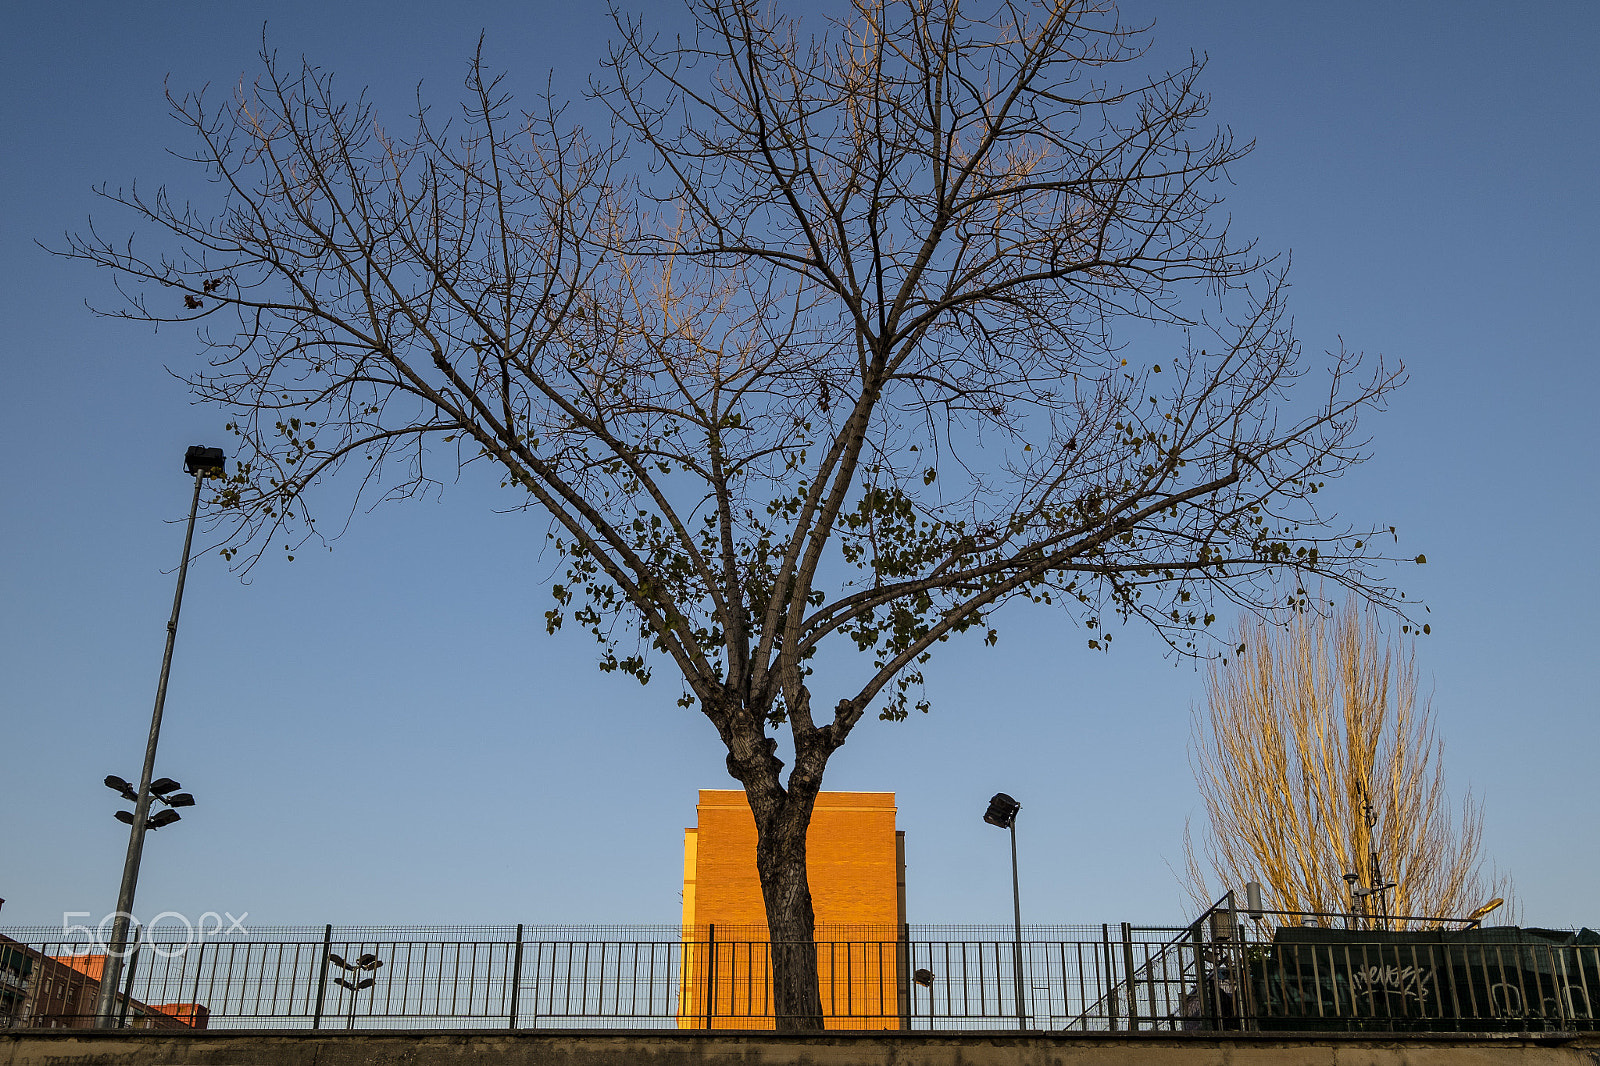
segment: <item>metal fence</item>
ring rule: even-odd
[[[1600,937],[1588,931],[1573,936],[1507,927],[1478,930],[1345,933],[1327,929],[1284,928],[1268,944],[1237,948],[1229,965],[1245,976],[1239,1012],[1254,1028],[1290,1030],[1346,1029],[1391,1031],[1490,1030],[1595,1030],[1600,1010]]]
[[[1271,941],[1251,942],[1244,930],[1223,940],[1202,920],[1184,928],[1120,925],[1025,927],[1019,951],[1009,928],[906,926],[897,930],[819,928],[816,948],[826,1025],[837,1029],[1143,1031],[1247,1028],[1460,1029],[1593,1029],[1600,998],[1600,944],[1570,944],[1445,933],[1420,935],[1280,929]],[[123,974],[122,1025],[175,1028],[617,1028],[756,1029],[774,1026],[769,942],[748,929],[526,926],[410,929],[330,927],[255,929],[248,934],[197,939],[154,933],[137,942]],[[14,929],[0,946],[0,1025],[89,1026],[101,961],[92,944]]]

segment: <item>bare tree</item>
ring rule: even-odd
[[[197,396],[230,412],[244,457],[214,504],[244,565],[287,537],[316,535],[309,506],[335,488],[404,497],[430,487],[436,461],[455,471],[492,470],[519,502],[551,519],[548,545],[566,561],[547,624],[582,624],[602,643],[600,667],[646,679],[664,656],[718,735],[755,811],[780,1029],[821,1025],[804,837],[827,762],[871,708],[887,720],[928,708],[920,671],[937,644],[972,628],[994,643],[997,608],[1019,597],[1060,606],[1083,624],[1090,648],[1108,648],[1111,615],[1148,621],[1181,652],[1196,653],[1218,597],[1257,609],[1279,601],[1273,582],[1311,571],[1385,605],[1396,598],[1374,573],[1373,537],[1317,509],[1315,493],[1362,455],[1355,421],[1399,383],[1399,372],[1341,351],[1306,361],[1285,317],[1283,281],[1216,217],[1217,189],[1245,148],[1204,123],[1199,61],[1173,73],[1139,74],[1145,40],[1099,1],[857,3],[848,17],[807,38],[795,22],[744,0],[695,0],[693,34],[664,44],[624,15],[594,98],[612,112],[614,139],[586,138],[551,101],[520,116],[475,61],[464,115],[445,131],[421,117],[404,136],[380,125],[363,99],[342,103],[320,69],[277,65],[218,108],[197,97],[173,100],[225,202],[213,215],[134,193],[107,192],[161,233],[158,253],[84,234],[66,252],[115,270],[131,301],[116,312],[141,321],[199,320],[210,366],[188,375]],[[818,714],[812,658],[825,641],[855,647],[859,671],[829,678]],[[777,739],[786,728],[794,762],[785,778]]]
[[[1406,928],[1414,923],[1385,916],[1460,917],[1495,895],[1509,896],[1509,882],[1485,876],[1481,854],[1482,806],[1467,793],[1458,818],[1452,813],[1431,703],[1419,697],[1414,647],[1382,632],[1374,615],[1349,601],[1337,615],[1294,611],[1280,627],[1255,617],[1240,622],[1237,656],[1208,667],[1206,709],[1196,715],[1192,760],[1208,824],[1200,849],[1186,842],[1191,894],[1202,907],[1221,894],[1216,884],[1237,889],[1249,880],[1262,882],[1268,907],[1278,911],[1357,915],[1356,921]]]

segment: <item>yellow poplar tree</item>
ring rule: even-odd
[[[1394,882],[1385,899],[1387,915],[1437,918],[1463,916],[1493,896],[1509,894],[1503,879],[1486,876],[1481,851],[1483,808],[1468,792],[1457,814],[1450,804],[1431,700],[1419,696],[1414,647],[1405,636],[1384,634],[1375,614],[1348,602],[1341,611],[1294,613],[1279,625],[1255,616],[1240,621],[1236,655],[1209,665],[1204,709],[1196,709],[1190,756],[1208,825],[1199,845],[1185,832],[1189,891],[1202,906],[1251,880],[1262,883],[1267,908],[1287,912],[1350,913],[1353,890]],[[1396,921],[1391,929],[1430,923]],[[1377,879],[1370,860],[1374,852],[1380,864]]]

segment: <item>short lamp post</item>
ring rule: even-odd
[[[346,989],[349,997],[347,1016],[347,1030],[353,1029],[356,1010],[357,993],[364,990],[371,990],[375,984],[375,975],[362,978],[361,973],[375,971],[385,964],[375,954],[365,953],[352,961],[348,961],[341,956],[330,952],[327,957],[328,962],[341,968],[347,975],[335,977],[335,983]]]
[[[202,484],[206,478],[222,476],[225,458],[221,449],[192,445],[185,454],[185,471],[194,478],[193,494],[159,678],[139,788],[120,778],[108,777],[105,783],[135,804],[134,812],[118,811],[117,818],[131,826],[129,842],[96,1005],[96,1025],[103,1029],[117,1026],[116,1000],[146,830],[159,828],[180,820],[173,807],[192,805],[193,797],[177,791],[181,786],[167,778],[153,780],[159,735]],[[153,798],[160,798],[167,807],[152,816],[150,810]]]
[[[1020,902],[1015,825],[1016,816],[1020,809],[1020,804],[1006,793],[997,793],[991,799],[984,815],[985,822],[1010,831],[1012,866],[1015,933],[1014,948],[1014,989],[1019,1029],[1025,1031],[1027,1015],[1022,972],[1023,961],[1020,916]]]

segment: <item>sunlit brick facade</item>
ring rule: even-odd
[[[807,839],[808,871],[816,922],[822,997],[829,1028],[899,1028],[904,1011],[905,978],[900,940],[906,922],[903,834],[895,829],[896,806],[893,792],[824,792],[818,796]],[[766,917],[755,863],[756,833],[754,821],[743,790],[700,790],[696,825],[685,830],[683,908],[685,951],[679,1025],[686,1028],[772,1028]]]

